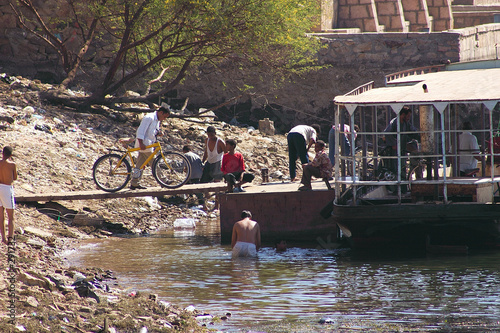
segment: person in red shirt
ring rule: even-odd
[[[224,178],[227,183],[229,193],[245,192],[241,186],[246,183],[251,182],[255,177],[254,175],[249,173],[245,173],[245,167],[243,157],[240,152],[235,152],[236,145],[236,141],[232,139],[226,140],[226,147],[228,152],[223,156],[221,170],[224,174]]]

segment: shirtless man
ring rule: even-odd
[[[201,183],[207,183],[213,181],[221,181],[223,177],[223,174],[221,170],[221,163],[223,155],[226,151],[226,145],[224,141],[216,136],[216,132],[215,127],[209,126],[207,129],[207,134],[208,138],[206,139],[205,144],[204,154],[201,161],[205,164],[200,182]]]
[[[2,238],[2,243],[7,244],[13,240],[14,234],[14,212],[15,206],[13,186],[12,185],[13,181],[17,179],[17,174],[16,165],[11,158],[13,150],[11,146],[5,146],[3,149],[3,156],[0,162],[0,230]],[[8,218],[8,237],[6,238],[4,207],[7,212]]]
[[[236,222],[233,227],[231,244],[232,248],[232,254],[233,258],[238,257],[256,257],[261,244],[260,227],[256,221],[251,220],[252,216],[250,211],[243,210],[241,214],[242,220]]]

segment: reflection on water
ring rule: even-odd
[[[289,248],[285,253],[276,253],[273,248],[262,248],[257,259],[231,259],[230,246],[220,246],[216,227],[208,225],[195,231],[174,231],[149,237],[122,239],[111,239],[99,242],[97,246],[88,246],[68,258],[73,265],[97,266],[114,271],[122,287],[156,293],[162,298],[181,306],[193,305],[200,310],[219,316],[231,311],[232,315],[228,321],[218,326],[227,332],[252,327],[273,331],[272,323],[280,320],[281,330],[288,325],[293,325],[295,331],[317,331],[321,325],[317,324],[320,318],[333,318],[334,324],[329,326],[332,331],[357,325],[361,328],[372,327],[401,327],[418,331],[442,330],[449,331],[471,331],[500,330],[500,275],[498,268],[500,254],[496,253],[463,257],[454,257],[379,259],[355,257],[348,251]]]

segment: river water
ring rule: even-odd
[[[259,259],[231,259],[230,246],[221,246],[217,220],[199,226],[195,231],[172,231],[145,237],[125,238],[114,238],[86,243],[76,251],[66,256],[70,264],[77,266],[94,266],[113,270],[120,286],[130,290],[157,294],[161,299],[183,307],[192,305],[199,310],[220,317],[230,313],[228,320],[219,320],[212,324],[206,322],[209,328],[227,332],[350,332],[364,331],[393,332],[484,332],[489,331],[500,332],[500,252],[459,256],[420,257],[396,253],[382,256],[361,254],[347,250],[289,247],[285,253],[278,253],[271,247],[264,247],[259,253]],[[325,324],[318,323],[326,319],[330,322]]]

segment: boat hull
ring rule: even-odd
[[[391,248],[425,249],[426,244],[452,246],[466,246],[471,249],[488,248],[497,248],[500,243],[500,205],[490,204],[465,203],[443,204],[409,204],[364,205],[352,206],[334,205],[332,213],[334,220],[342,231],[343,235],[348,237],[353,248],[365,249],[374,248],[380,249]]]

